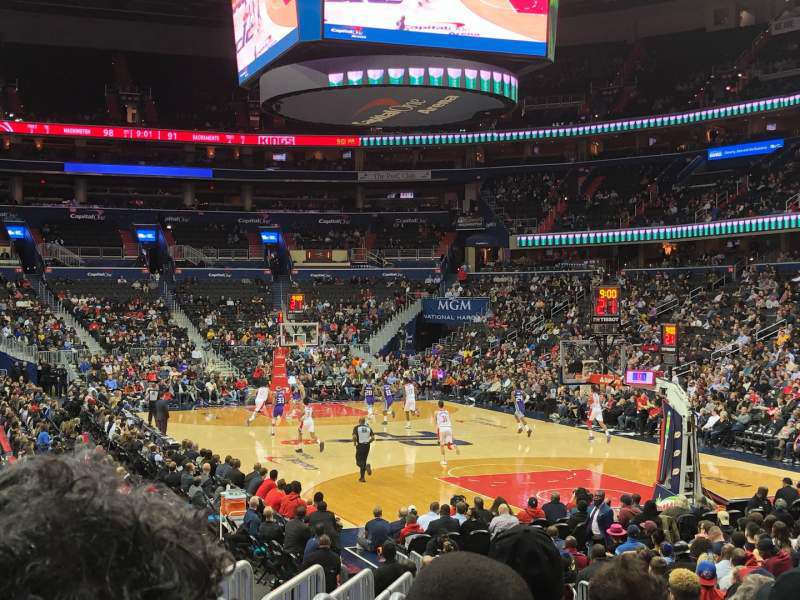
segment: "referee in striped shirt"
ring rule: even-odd
[[[367,461],[371,444],[375,438],[374,433],[371,428],[367,425],[364,417],[360,417],[358,426],[354,427],[352,439],[356,450],[356,463],[359,468],[360,472],[359,482],[366,482],[365,477],[365,473],[372,475],[371,465]]]

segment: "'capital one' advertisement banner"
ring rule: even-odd
[[[422,317],[424,321],[434,323],[459,323],[472,321],[477,316],[484,315],[489,309],[489,298],[427,298],[422,300]]]

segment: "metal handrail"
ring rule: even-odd
[[[392,583],[380,594],[374,600],[389,600],[396,593],[400,593],[405,594],[409,592],[413,583],[413,576],[410,572],[406,572]]]
[[[314,597],[320,593],[324,593],[326,589],[324,569],[319,565],[314,565],[287,581],[264,596],[261,600],[307,600]]]
[[[253,600],[254,596],[254,572],[251,564],[245,560],[240,560],[225,577],[220,584],[220,595],[218,600]]]

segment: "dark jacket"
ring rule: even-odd
[[[165,399],[161,398],[156,401],[154,411],[156,420],[162,420],[160,419],[169,420],[169,410],[168,403]]]
[[[283,528],[276,521],[265,521],[259,525],[257,539],[263,543],[267,543],[270,541],[275,541],[282,544],[284,540],[284,535]]]
[[[566,506],[560,502],[548,502],[541,507],[545,514],[545,516],[550,523],[554,523],[563,518],[568,517],[568,512]]]
[[[374,590],[376,596],[381,593],[406,572],[416,573],[416,568],[414,565],[402,564],[393,560],[387,562],[379,567],[374,573]]]
[[[303,521],[296,519],[291,519],[286,523],[283,548],[288,552],[302,556],[305,548],[305,544],[312,535],[311,529]]]
[[[590,581],[593,575],[604,566],[610,563],[612,559],[611,557],[603,557],[594,560],[585,568],[578,572],[576,583],[583,581]]]
[[[339,529],[336,523],[334,513],[330,511],[321,511],[317,510],[308,517],[309,525],[310,528],[313,532],[319,524],[323,525],[326,534],[331,538],[333,549],[341,548],[340,541]]]
[[[459,522],[452,517],[444,516],[431,522],[425,532],[433,537],[441,534],[459,532],[460,526]]]
[[[235,487],[244,488],[244,474],[238,469],[232,469],[228,474],[228,478]]]
[[[338,579],[341,569],[341,561],[340,557],[329,549],[319,548],[308,555],[301,565],[301,570],[304,570],[314,565],[318,564],[323,567],[325,574],[326,588],[326,592],[330,593],[335,590],[338,584]]]

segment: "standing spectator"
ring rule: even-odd
[[[696,571],[701,588],[700,593],[700,600],[722,600],[726,594],[717,588],[717,576],[715,562],[708,560],[702,560],[697,564]]]
[[[162,435],[166,435],[169,416],[169,409],[168,402],[164,397],[160,397],[155,403],[154,412],[155,410],[155,419],[157,427]]]
[[[632,497],[628,494],[622,494],[620,497],[621,507],[617,519],[620,524],[625,528],[627,528],[633,518],[640,514],[642,510],[633,506]]]
[[[800,498],[800,495],[797,489],[793,487],[792,479],[787,477],[782,480],[782,487],[776,492],[775,497],[776,500],[781,499],[785,501],[787,506],[791,508],[793,503]]]
[[[605,490],[597,490],[593,497],[593,503],[586,524],[586,529],[587,539],[592,539],[596,536],[605,538],[608,546],[610,539],[606,533],[613,523],[614,516],[613,511],[609,505],[605,502]]]
[[[669,600],[700,600],[700,594],[701,588],[698,576],[688,569],[681,568],[673,570],[669,575],[668,582]]]

